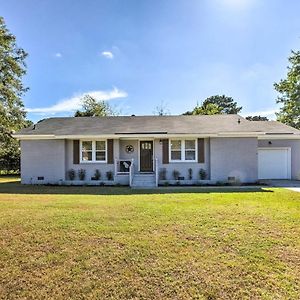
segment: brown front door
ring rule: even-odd
[[[153,170],[153,141],[140,141],[140,171],[143,172],[152,172]]]

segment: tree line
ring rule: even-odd
[[[16,38],[8,29],[2,17],[0,17],[0,172],[18,172],[20,168],[20,147],[19,142],[12,137],[12,133],[33,124],[27,117],[22,98],[28,89],[23,83],[23,78],[26,73],[26,58],[28,54],[20,47],[16,44]],[[274,87],[278,94],[276,102],[282,105],[276,115],[277,120],[300,130],[300,51],[292,51],[288,59],[289,63],[286,78],[282,79],[278,83],[274,83]],[[226,114],[240,114],[243,108],[231,97],[223,95],[215,95],[206,99],[191,110],[182,114],[185,115],[203,115]],[[104,101],[98,101],[89,95],[85,95],[82,100],[82,109],[75,112],[74,117],[95,116],[105,116],[118,115],[119,111]],[[155,109],[154,115],[165,115],[170,113],[167,107],[163,102]],[[245,118],[251,121],[269,121],[265,116],[249,116]]]

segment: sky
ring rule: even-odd
[[[7,27],[17,38],[17,44],[30,54],[27,59],[27,74],[24,78],[24,84],[30,88],[23,98],[29,119],[36,121],[45,117],[62,116],[72,116],[75,110],[80,109],[82,96],[90,94],[99,100],[106,100],[123,115],[151,115],[163,102],[170,114],[181,114],[212,95],[223,94],[233,97],[243,108],[242,115],[258,114],[274,118],[274,113],[278,108],[273,84],[286,76],[289,55],[291,50],[300,50],[300,1],[296,0],[102,0],[25,0],[0,0],[0,15],[4,17]]]

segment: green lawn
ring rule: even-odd
[[[240,192],[226,189],[161,189],[153,191],[131,190],[127,188],[87,187],[39,187],[22,186],[12,177],[0,179],[0,299],[299,299],[300,291],[300,193],[279,189],[253,189]]]

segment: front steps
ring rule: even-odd
[[[151,188],[156,187],[155,174],[149,173],[151,174],[147,173],[143,174],[142,173],[138,174],[134,174],[131,187],[134,188]]]

